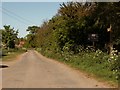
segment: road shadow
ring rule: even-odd
[[[8,66],[6,65],[0,65],[0,68],[8,68]]]

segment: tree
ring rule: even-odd
[[[76,47],[80,45],[84,47],[86,46],[88,40],[87,39],[88,35],[87,34],[87,30],[86,26],[87,26],[88,17],[90,16],[91,12],[93,12],[94,11],[93,6],[94,8],[94,4],[89,3],[85,3],[85,4],[77,2],[77,3],[70,2],[68,3],[63,3],[60,8],[58,12],[59,14],[58,19],[53,23],[57,24],[55,30],[55,36],[57,39],[58,44],[62,51],[65,47],[69,48],[69,50],[72,50],[76,52]]]
[[[4,45],[5,43],[5,45],[8,49],[11,48],[15,48],[15,43],[17,42],[18,38],[18,30],[14,30],[14,28],[11,28],[10,25],[6,26],[8,25],[4,25],[4,29],[2,31],[2,41]]]
[[[0,29],[0,50],[2,46],[2,29]]]
[[[105,44],[109,43],[110,39],[110,33],[106,31],[108,27],[112,26],[112,43],[117,43],[118,45],[120,41],[120,37],[119,33],[120,33],[119,27],[120,29],[119,23],[120,25],[120,12],[119,14],[120,7],[120,3],[106,2],[108,3],[92,2],[81,3],[79,2],[67,2],[69,3],[64,3],[60,5],[60,9],[59,9],[57,14],[51,19],[48,21],[43,23],[40,27],[35,36],[37,43],[38,47],[45,47],[46,49],[50,48],[48,49],[57,50],[55,49],[63,50],[66,48],[67,48],[69,52],[70,50],[76,52],[79,50],[77,47],[81,46],[85,48],[88,46],[92,45],[92,42],[88,40],[89,33],[90,34],[98,34],[98,41],[96,41],[95,45],[96,49],[104,49],[105,51]],[[28,35],[29,39],[31,39],[32,35]],[[30,29],[29,27],[28,32]],[[33,31],[32,33],[30,34],[34,33]],[[33,30],[34,32],[34,29],[32,29]]]
[[[119,27],[120,23],[120,15],[119,10],[120,12],[120,5],[119,7],[120,2],[116,2],[102,3],[98,2],[100,3],[96,3],[96,5],[94,13],[93,12],[90,18],[94,18],[95,22],[94,26],[99,28],[99,32],[100,36],[98,45],[99,43],[101,46],[101,44],[105,45],[103,44],[108,44],[108,46],[111,50],[114,44],[120,44],[119,41],[120,37],[119,32],[120,34],[120,25]],[[106,29],[110,28],[111,26],[111,30],[109,31]]]
[[[29,31],[29,34],[34,34],[32,35],[36,34],[37,30],[38,32],[39,27],[37,26],[29,26],[27,30],[25,31]]]
[[[25,37],[27,37],[26,43],[26,47],[31,48],[35,48],[36,46],[36,37],[35,37],[37,32],[39,28],[38,26],[29,26],[27,30],[25,31],[29,31],[29,34]]]

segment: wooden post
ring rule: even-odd
[[[110,27],[106,30],[109,32],[110,32],[110,38],[109,36],[110,40],[109,44],[110,42],[110,48],[109,46],[110,50],[110,56],[112,53],[113,48],[112,41],[112,28],[111,30],[112,27],[110,23]]]

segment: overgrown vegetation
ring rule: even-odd
[[[80,46],[83,46],[81,47],[85,48],[88,46],[92,46],[92,42],[88,40],[88,36],[91,34],[98,34],[98,41],[95,42],[95,45],[96,49],[100,49],[105,51],[107,49],[112,46],[110,43],[110,37],[112,38],[111,43],[118,44],[120,43],[118,41],[120,36],[118,33],[120,33],[119,28],[119,22],[120,18],[119,13],[119,8],[118,4],[120,3],[84,3],[86,4],[80,3],[73,3],[72,2],[65,4],[61,5],[57,15],[52,18],[52,19],[48,21],[43,23],[43,24],[38,31],[36,36],[38,43],[35,45],[38,45],[38,47],[43,46],[56,51],[56,49],[62,50],[67,49],[69,50],[67,51],[74,51],[76,54],[78,49],[76,49]],[[111,24],[112,27],[112,31],[108,32],[107,29],[108,28],[109,28]],[[114,7],[114,9],[112,8],[109,7]],[[111,37],[110,35],[112,33]],[[106,44],[106,48],[105,46]]]
[[[39,28],[33,30],[37,33],[34,34],[34,37],[35,38],[31,37],[32,41],[34,39],[34,45],[35,46],[30,45],[34,48],[38,48],[39,51],[43,54],[52,58],[54,58],[67,63],[79,69],[82,69],[94,74],[100,77],[105,78],[109,80],[116,81],[114,82],[118,81],[118,77],[120,74],[119,72],[120,68],[120,63],[118,63],[120,59],[120,57],[117,52],[114,52],[113,47],[119,51],[120,45],[120,2],[88,2],[84,3],[76,2],[70,2],[66,3],[63,3],[60,7],[57,14],[51,19],[49,21],[45,21]],[[89,36],[93,34],[98,36],[95,40],[91,40]]]
[[[38,51],[49,58],[52,58],[62,62],[71,66],[79,70],[83,70],[81,71],[86,72],[91,76],[99,78],[98,79],[107,81],[112,85],[118,86],[117,85],[119,78],[118,76],[120,75],[120,65],[119,61],[120,59],[120,55],[116,55],[114,49],[113,51],[113,55],[111,56],[106,53],[101,51],[102,50],[97,50],[94,52],[93,53],[94,49],[93,51],[87,49],[76,54],[75,54],[72,52],[60,52],[62,53],[56,52],[58,53],[49,50],[43,51],[41,50],[43,49],[37,49],[37,51]]]
[[[16,49],[8,49],[10,50],[3,49],[2,52],[2,58],[1,56],[2,59],[0,60],[5,61],[9,61],[13,60],[19,55],[25,52],[27,50],[19,49],[20,50]]]
[[[24,47],[29,48],[35,48],[36,46],[36,37],[35,37],[37,32],[39,28],[38,26],[29,26],[27,30],[25,31],[29,31],[29,33],[26,37],[27,41],[26,39],[26,45],[25,43]]]
[[[5,60],[15,56],[26,51],[26,49],[21,47],[20,45],[20,41],[23,41],[22,38],[18,38],[18,33],[19,33],[17,29],[16,31],[13,27],[12,29],[10,25],[4,25],[4,29],[0,29],[0,40],[1,38],[0,46],[0,50],[1,48],[0,53],[0,58],[4,58],[1,60]]]
[[[4,29],[0,31],[2,31],[2,43],[4,48],[8,49],[12,48],[13,50],[15,48],[15,44],[18,43],[18,30],[14,30],[14,28],[11,28],[10,25],[6,26],[8,25],[4,25]]]
[[[120,76],[120,56],[117,51],[120,51],[120,2],[88,2],[84,3],[76,2],[67,2],[69,3],[65,3],[61,4],[57,14],[50,19],[50,20],[43,22],[43,23],[40,27],[36,26],[29,26],[27,30],[30,33],[24,38],[25,43],[24,47],[29,48],[35,48],[44,55],[58,60],[66,63],[78,69],[83,70],[102,78],[113,82],[117,82]],[[14,28],[11,28],[9,24],[8,26],[5,25],[3,30],[1,30],[0,32],[2,31],[2,40],[3,54],[2,52],[3,58],[10,55],[13,56],[12,53],[21,51],[25,50],[16,48],[16,45],[19,44],[21,39],[18,38],[18,31],[14,30]],[[1,40],[1,35],[0,38]]]

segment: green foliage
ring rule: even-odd
[[[120,65],[119,62],[120,59],[119,58],[115,60],[115,58],[113,61],[109,61],[111,57],[111,56],[106,53],[105,53],[100,50],[96,50],[96,52],[86,50],[82,52],[81,52],[78,54],[74,54],[73,52],[69,52],[65,51],[57,52],[58,53],[48,50],[44,51],[40,51],[42,54],[50,58],[52,58],[63,62],[77,69],[78,69],[82,70],[86,72],[90,75],[93,75],[107,81],[117,83],[118,81],[118,77],[120,73],[119,72]]]
[[[120,58],[120,55],[117,54],[118,51],[116,50],[112,50],[112,52],[109,59],[108,58],[110,65],[110,70],[114,72],[112,73],[115,74],[117,81],[119,79],[120,73],[120,60],[119,62]]]
[[[26,50],[21,48],[17,49],[19,48],[14,48],[16,49],[8,49],[10,50],[6,49],[3,49],[2,52],[2,57],[1,56],[0,58],[2,58],[2,60],[2,61],[15,60],[14,58],[15,58],[19,55],[25,52],[26,52]]]
[[[39,28],[38,26],[29,26],[27,30],[25,31],[29,31],[29,33],[26,37],[26,40],[25,47],[30,48],[35,48],[37,46],[36,41],[36,34]]]
[[[117,43],[113,41],[116,41],[120,36],[120,35],[117,34],[120,33],[120,32],[119,28],[120,30],[119,23],[120,25],[119,19],[120,21],[120,15],[119,11],[120,9],[120,5],[119,7],[120,2],[119,2],[114,3],[116,2],[112,3],[114,2],[107,3],[103,2],[105,3],[99,3],[98,2],[97,7],[95,11],[96,14],[93,14],[96,16],[97,14],[97,19],[98,17],[97,21],[99,18],[99,21],[98,26],[99,24],[101,28],[102,27],[106,28],[107,26],[107,29],[110,25],[111,23],[112,28],[112,32],[111,30],[112,33],[112,37],[111,35],[112,41],[113,43]],[[97,12],[98,11],[100,12]]]
[[[31,39],[32,35],[30,37],[28,34],[28,40],[30,44],[34,43],[38,49],[36,49],[42,53],[42,54],[59,60],[67,63],[77,68],[79,68],[95,74],[98,76],[107,78],[108,79],[117,81],[116,80],[115,76],[119,73],[113,74],[113,69],[115,72],[119,68],[117,62],[118,59],[112,60],[109,62],[110,57],[106,52],[107,47],[109,47],[110,41],[110,36],[111,38],[111,44],[114,44],[119,45],[120,39],[120,25],[120,12],[119,14],[120,8],[120,2],[117,3],[113,2],[106,2],[108,3],[102,2],[104,3],[98,2],[88,2],[84,3],[76,2],[67,2],[69,3],[65,3],[61,4],[57,14],[49,20],[44,22],[43,23],[37,31],[37,33],[35,33],[34,38],[36,41],[36,43]],[[92,41],[88,40],[88,36],[91,34],[98,34],[98,40],[94,42],[94,47]],[[107,30],[111,25],[111,30],[113,31],[108,32]]]
[[[115,37],[111,37],[113,42],[111,43],[119,43],[119,37],[118,33],[119,27],[119,19],[120,21],[119,14],[119,3],[99,3],[89,2],[82,4],[84,3],[74,2],[67,2],[69,3],[64,3],[60,5],[60,9],[59,9],[57,14],[51,19],[49,21],[45,21],[41,26],[37,32],[34,38],[35,38],[37,42],[35,44],[33,39],[31,40],[32,36],[27,36],[29,37],[31,37],[27,40],[33,43],[39,47],[55,50],[58,49],[61,51],[62,49],[63,51],[66,49],[69,51],[74,51],[74,53],[78,53],[79,50],[75,48],[77,48],[81,45],[84,49],[89,46],[92,46],[92,41],[89,41],[88,39],[88,35],[93,33],[98,34],[99,37],[97,42],[95,42],[95,47],[96,49],[100,49],[105,51],[105,44],[108,44],[110,41],[110,32],[107,32],[107,29],[111,24],[112,28],[112,36],[114,36]],[[28,30],[29,32],[29,29],[32,27],[29,27]],[[113,21],[117,20],[116,21],[116,22]],[[34,29],[31,30],[34,31]]]
[[[27,30],[25,31],[29,31],[30,34],[36,34],[36,33],[39,28],[38,26],[29,26]]]
[[[2,31],[2,42],[6,47],[7,48],[15,48],[15,45],[18,40],[18,36],[17,38],[18,34],[18,29],[17,31],[15,30],[13,29],[15,28],[11,28],[9,24],[8,26],[5,25],[3,30]]]
[[[107,32],[107,29],[111,23],[112,27],[113,26],[112,28],[114,32],[118,32],[118,29],[114,29],[114,28],[119,26],[118,25],[119,22],[116,23],[116,26],[114,26],[115,22],[111,20],[119,19],[119,15],[115,13],[117,13],[119,9],[116,7],[120,7],[118,6],[114,6],[118,4],[112,3],[84,3],[86,4],[79,3],[75,3],[71,2],[66,4],[63,3],[60,8],[58,12],[59,16],[54,18],[53,17],[54,22],[53,26],[56,28],[54,28],[54,32],[53,34],[56,39],[59,48],[60,46],[61,50],[65,47],[69,44],[71,47],[68,46],[70,51],[76,51],[75,48],[80,45],[84,46],[86,49],[86,46],[91,45],[91,42],[88,41],[88,35],[92,33],[95,33],[99,35],[98,42],[95,44],[96,48],[102,49],[105,45],[107,43],[109,43],[109,32]],[[114,35],[116,34],[112,32],[112,36],[117,36],[111,39],[114,41],[116,40],[114,39],[119,37],[119,35]],[[110,11],[111,12],[114,10],[110,8],[110,7],[114,7],[115,10],[114,11],[111,15]],[[103,7],[100,6],[103,5]],[[105,16],[107,17],[102,17]],[[109,12],[109,16],[108,14]],[[109,7],[109,10],[108,8]],[[118,39],[117,40],[118,42]]]

